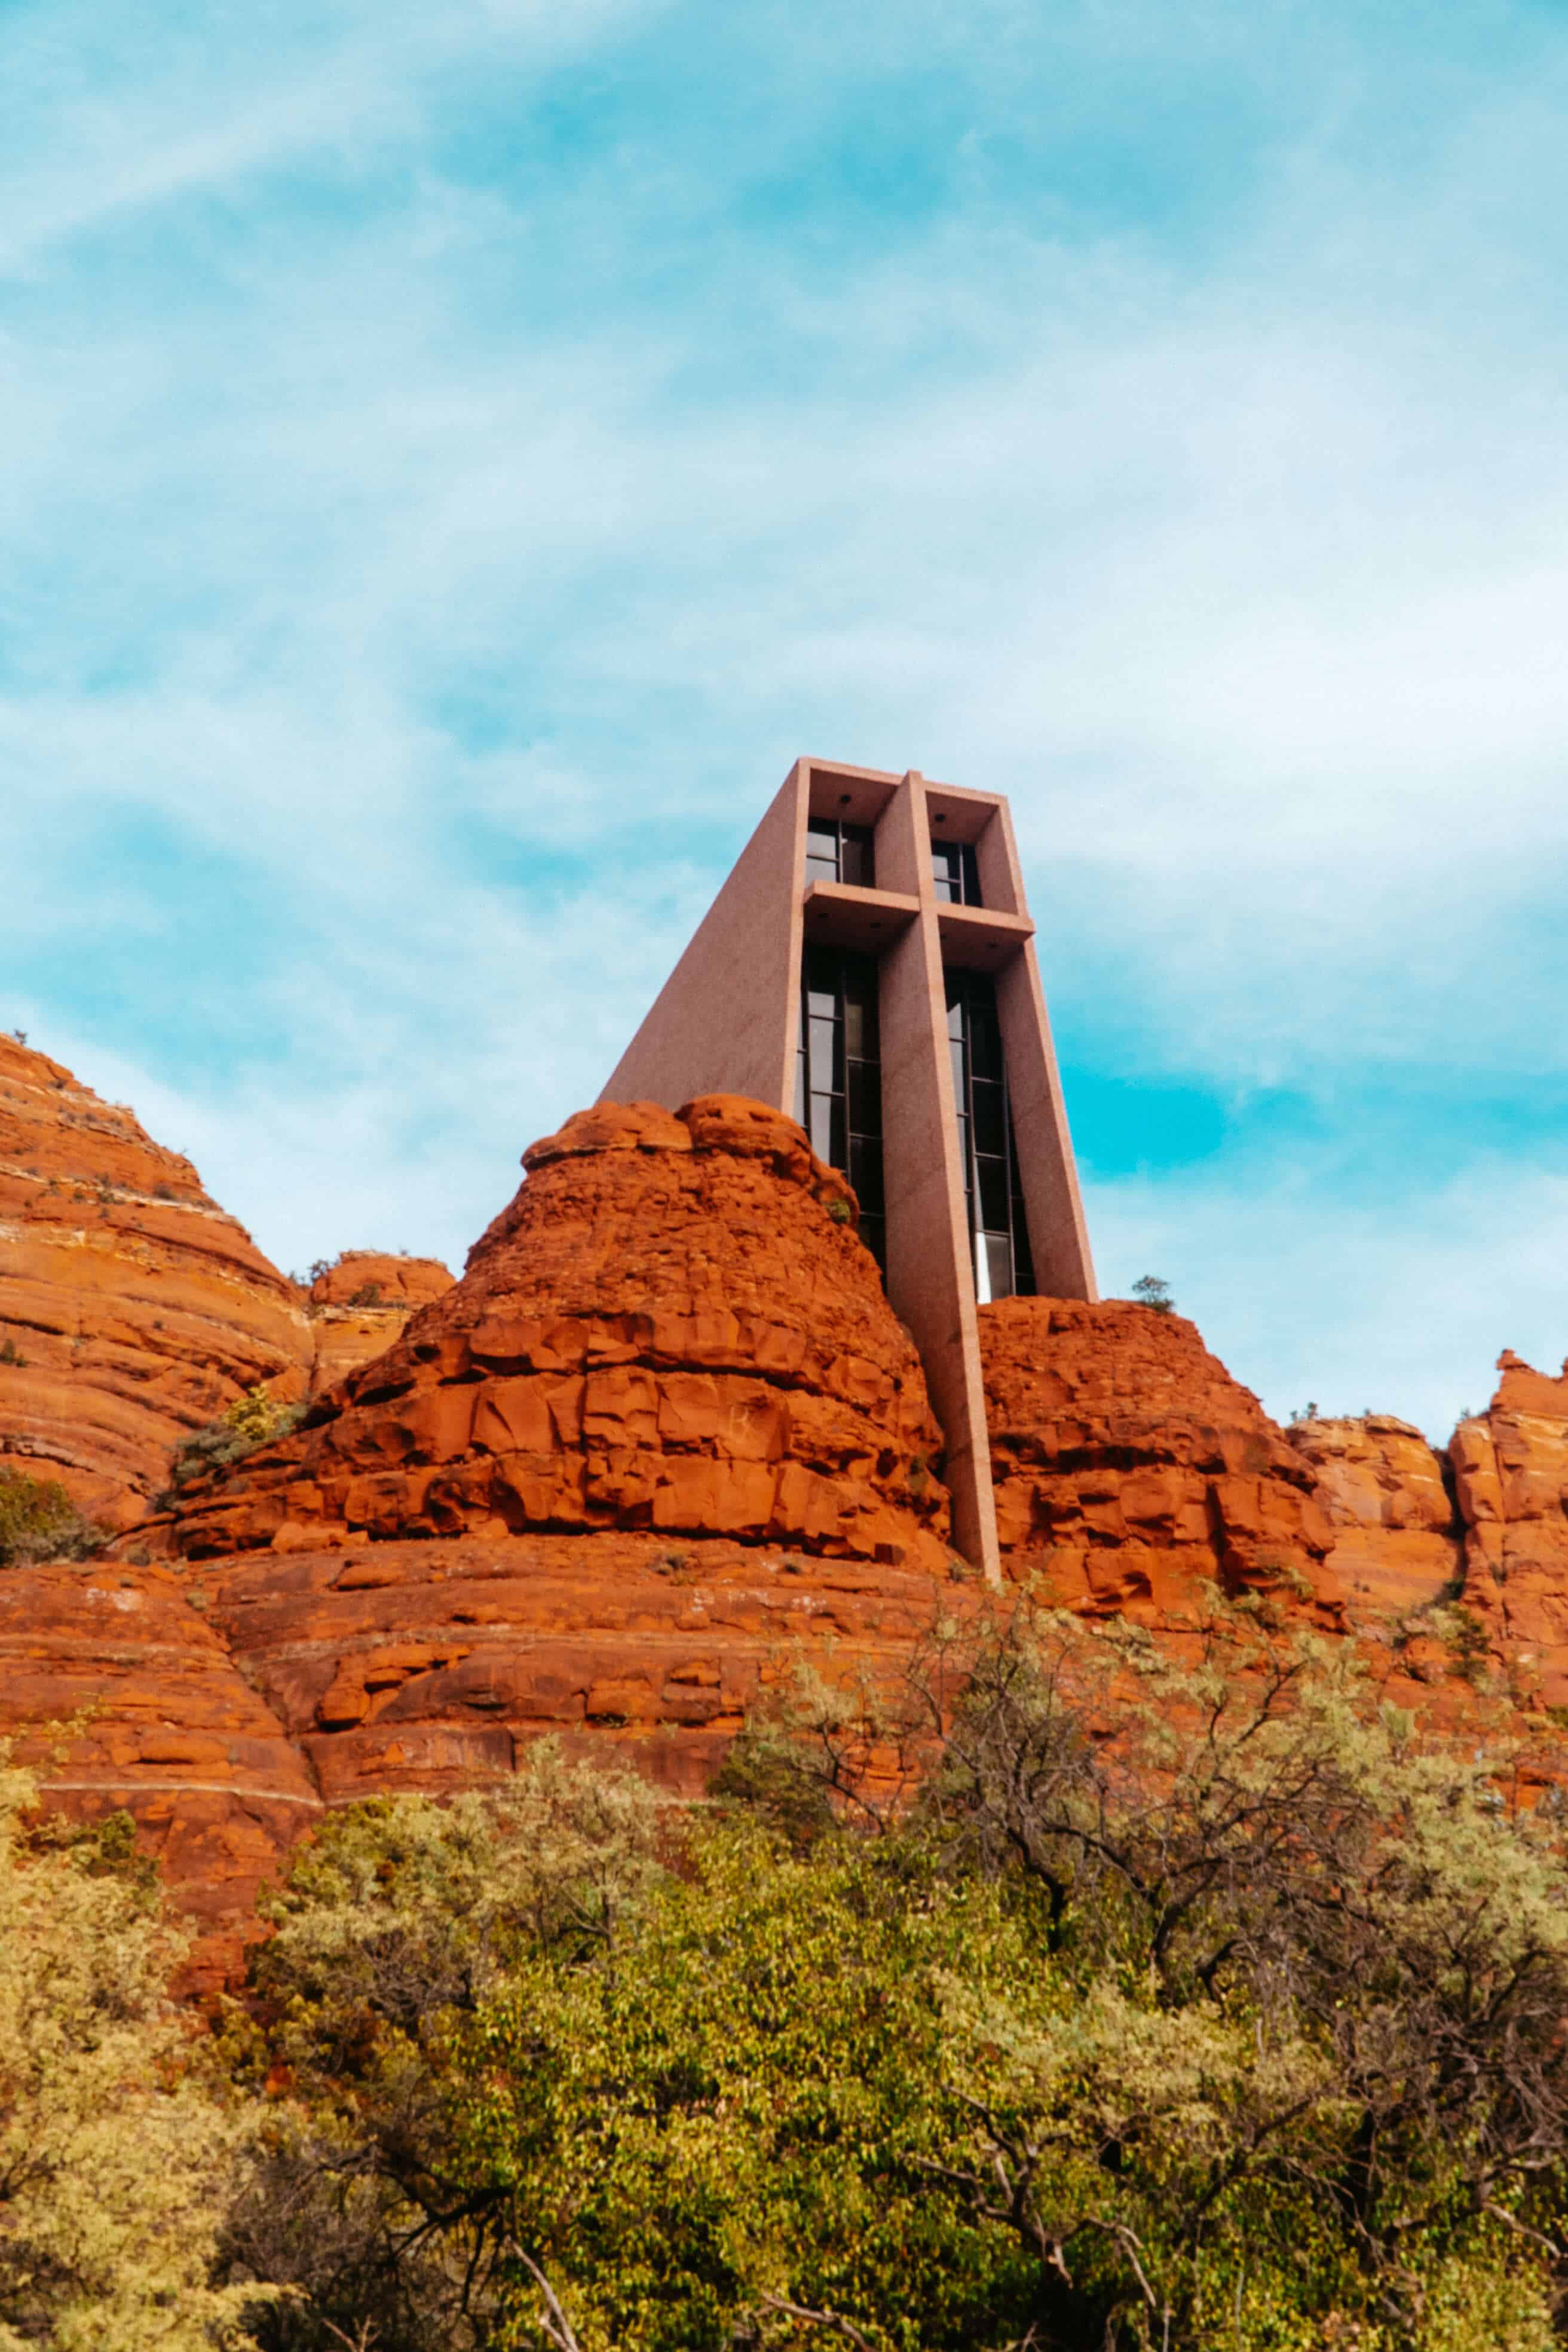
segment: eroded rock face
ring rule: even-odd
[[[1355,1613],[1393,1615],[1426,1607],[1457,1591],[1465,1565],[1463,1533],[1444,1459],[1415,1427],[1393,1416],[1369,1415],[1356,1419],[1319,1419],[1294,1423],[1286,1436],[1317,1473],[1320,1496],[1335,1538],[1328,1564]]]
[[[754,1102],[704,1097],[674,1116],[654,1106],[597,1107],[525,1153],[526,1182],[471,1252],[463,1280],[418,1312],[392,1348],[318,1403],[301,1432],[189,1496],[173,1538],[192,1558],[255,1548],[319,1549],[323,1536],[422,1537],[620,1528],[795,1546],[806,1553],[946,1570],[946,1496],[930,1469],[940,1444],[918,1359],[853,1228],[854,1201],[840,1175],[815,1159],[795,1123]]]
[[[921,1570],[717,1539],[677,1543],[646,1535],[606,1533],[353,1544],[345,1550],[237,1555],[204,1571],[214,1595],[212,1622],[309,1762],[324,1799],[338,1803],[398,1787],[439,1793],[505,1780],[527,1740],[553,1732],[571,1748],[608,1742],[671,1790],[700,1795],[761,1687],[788,1675],[802,1657],[842,1682],[892,1674],[956,1594]]]
[[[313,1279],[308,1294],[314,1348],[310,1393],[317,1396],[386,1350],[399,1336],[413,1313],[453,1287],[454,1276],[440,1260],[349,1250]]]
[[[0,1035],[0,1465],[61,1481],[86,1515],[122,1527],[142,1517],[165,1481],[171,1448],[259,1381],[284,1402],[306,1395],[314,1353],[312,1330],[297,1290],[257,1249],[240,1225],[208,1198],[191,1162],[153,1142],[128,1108],[105,1103],[49,1058]]]
[[[0,1737],[11,1736],[15,1759],[33,1765],[49,1803],[77,1820],[93,1820],[121,1807],[132,1813],[143,1845],[157,1856],[176,1903],[201,1930],[192,1980],[210,1984],[233,1972],[245,1937],[260,1932],[253,1914],[261,1880],[278,1881],[288,1849],[320,1811],[320,1798],[306,1759],[267,1703],[247,1682],[204,1611],[207,1597],[200,1583],[161,1568],[105,1559],[87,1564],[16,1568],[0,1572]]]
[[[1449,1449],[1465,1532],[1465,1601],[1484,1626],[1494,1646],[1546,1706],[1568,1705],[1568,1363],[1557,1379],[1536,1371],[1510,1350],[1499,1360],[1501,1381],[1486,1416],[1467,1421],[1455,1431]]]
[[[1188,1320],[1131,1303],[1009,1298],[979,1308],[999,1536],[1010,1576],[1039,1578],[1053,1599],[1089,1614],[1124,1615],[1152,1624],[1187,1620],[1210,1585],[1229,1592],[1272,1591],[1318,1624],[1341,1623],[1342,1594],[1324,1565],[1334,1538],[1310,1465],[1212,1354]]]

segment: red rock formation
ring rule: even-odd
[[[955,1595],[921,1570],[716,1539],[676,1543],[645,1535],[607,1533],[359,1543],[339,1551],[246,1553],[205,1569],[215,1596],[211,1622],[310,1761],[324,1797],[333,1803],[402,1786],[437,1793],[506,1779],[523,1743],[543,1732],[627,1748],[662,1783],[689,1794],[700,1794],[759,1688],[805,1658],[842,1683],[889,1675]]]
[[[142,1516],[165,1480],[171,1447],[259,1381],[283,1401],[304,1396],[313,1356],[312,1332],[295,1288],[256,1248],[238,1223],[208,1199],[190,1161],[153,1143],[127,1108],[104,1103],[48,1058],[0,1035],[0,1465],[61,1480],[85,1513],[123,1527]]]
[[[203,1931],[194,1979],[211,1983],[233,1969],[244,1936],[258,1932],[253,1913],[261,1880],[279,1878],[283,1857],[300,1832],[320,1811],[320,1799],[304,1759],[235,1664],[205,1615],[205,1592],[165,1570],[107,1561],[10,1570],[0,1574],[0,1736],[12,1735],[16,1760],[33,1763],[48,1799],[74,1819],[91,1820],[121,1806],[134,1815],[143,1845],[158,1856],[177,1903]]]
[[[979,1308],[999,1534],[1010,1576],[1038,1576],[1055,1599],[1092,1614],[1122,1614],[1153,1624],[1187,1619],[1208,1584],[1226,1591],[1271,1590],[1321,1624],[1341,1621],[1340,1589],[1322,1565],[1333,1540],[1310,1468],[1247,1392],[1209,1355],[1190,1321],[1139,1305],[1012,1298]]]
[[[308,1294],[315,1349],[310,1393],[316,1396],[384,1352],[399,1336],[412,1313],[452,1288],[454,1277],[439,1260],[349,1250],[313,1279]]]
[[[1456,1591],[1463,1573],[1463,1533],[1441,1457],[1415,1426],[1391,1416],[1368,1415],[1359,1419],[1320,1419],[1295,1423],[1285,1434],[1317,1473],[1320,1497],[1335,1535],[1327,1570],[1340,1583],[1357,1619],[1397,1615],[1429,1606]]]
[[[393,1349],[317,1404],[299,1433],[188,1495],[174,1538],[193,1558],[257,1547],[318,1549],[327,1530],[380,1538],[608,1528],[782,1543],[816,1554],[946,1570],[945,1496],[928,1467],[940,1442],[917,1357],[853,1228],[853,1201],[842,1178],[816,1159],[794,1122],[739,1097],[705,1097],[674,1117],[654,1106],[599,1107],[526,1153],[527,1181],[474,1249],[461,1283],[416,1314]]]
[[[1484,1626],[1496,1653],[1543,1706],[1568,1705],[1568,1363],[1558,1379],[1539,1373],[1510,1350],[1498,1362],[1502,1378],[1487,1415],[1460,1423],[1449,1444],[1457,1492],[1465,1528],[1465,1604]]]

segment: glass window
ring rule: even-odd
[[[1034,1281],[993,979],[988,974],[951,970],[944,974],[958,1133],[971,1233],[973,1240],[977,1297],[985,1299],[1034,1292]]]
[[[806,881],[835,881],[865,887],[874,887],[874,852],[872,829],[841,823],[837,818],[808,817],[806,846]]]
[[[816,946],[803,959],[801,1072],[796,1098],[816,1155],[847,1174],[860,1203],[860,1235],[881,1264],[884,1252],[882,1133],[876,965],[872,957]]]
[[[932,839],[931,850],[934,893],[939,902],[979,906],[981,902],[976,850],[973,845]]]

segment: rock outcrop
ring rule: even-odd
[[[1342,1621],[1342,1594],[1324,1565],[1333,1539],[1311,1466],[1212,1354],[1186,1318],[1131,1303],[1009,1298],[979,1308],[999,1536],[1010,1576],[1037,1579],[1053,1600],[1089,1614],[1128,1616],[1151,1624],[1188,1621],[1207,1589],[1275,1591],[1307,1622],[1331,1626]]]
[[[234,1220],[209,1199],[191,1161],[153,1142],[129,1109],[103,1102],[66,1069],[12,1038],[0,1035],[0,1465],[61,1481],[84,1514],[122,1527],[141,1517],[165,1480],[171,1448],[253,1385],[265,1381],[282,1402],[305,1396],[315,1347],[302,1298]]]
[[[200,1558],[255,1548],[315,1549],[326,1539],[615,1529],[791,1545],[811,1554],[946,1570],[946,1496],[930,1467],[941,1444],[918,1359],[854,1230],[854,1201],[840,1175],[815,1159],[795,1122],[740,1097],[704,1097],[675,1116],[648,1104],[585,1111],[525,1154],[526,1181],[472,1251],[463,1280],[416,1315],[394,1347],[318,1402],[297,1434],[188,1493],[173,1536],[179,1551]]]
[[[1498,1364],[1502,1377],[1487,1414],[1460,1423],[1450,1443],[1456,1488],[1465,1531],[1464,1602],[1483,1627],[1493,1648],[1542,1706],[1568,1706],[1568,1363],[1559,1378],[1541,1374],[1508,1350]]]
[[[232,1971],[245,1934],[258,1932],[253,1913],[262,1880],[278,1881],[288,1849],[320,1811],[321,1800],[304,1756],[244,1676],[205,1613],[205,1595],[166,1570],[107,1559],[91,1563],[10,1569],[0,1573],[0,1737],[10,1736],[15,1759],[33,1765],[47,1799],[70,1817],[87,1821],[122,1807],[133,1815],[142,1845],[156,1855],[176,1901],[200,1931],[193,1980],[212,1983]]]
[[[245,1553],[191,1570],[211,1599],[211,1622],[305,1757],[324,1799],[334,1804],[396,1787],[438,1793],[506,1780],[527,1740],[552,1732],[571,1749],[589,1743],[625,1749],[667,1788],[700,1795],[760,1690],[806,1661],[842,1685],[891,1677],[958,1594],[921,1570],[716,1538],[676,1542],[642,1534],[596,1533],[361,1543],[335,1551]]]
[[[440,1260],[349,1250],[314,1276],[308,1291],[314,1349],[310,1394],[317,1396],[385,1351],[400,1335],[411,1314],[453,1287],[454,1276]]]
[[[1348,1604],[1357,1620],[1397,1616],[1454,1596],[1463,1578],[1463,1532],[1446,1461],[1413,1425],[1392,1416],[1371,1414],[1358,1419],[1314,1419],[1294,1423],[1286,1436],[1318,1475],[1319,1495],[1334,1534],[1327,1568],[1345,1591]]]

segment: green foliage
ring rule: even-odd
[[[358,1286],[350,1296],[346,1303],[350,1307],[375,1307],[384,1304],[382,1286],[378,1281],[370,1280]]]
[[[163,1923],[130,1853],[126,1827],[112,1821],[93,1833],[52,1835],[35,1825],[36,1785],[0,1753],[0,2352],[46,2346],[53,2352],[201,2352],[251,2345],[243,2322],[258,2303],[254,2284],[211,2284],[219,2225],[243,2170],[251,2117],[245,2105],[203,2077],[188,2025],[163,1991],[184,1944]]]
[[[1157,1313],[1169,1314],[1174,1312],[1174,1302],[1168,1284],[1159,1277],[1145,1274],[1131,1285],[1131,1297]]]
[[[902,1692],[878,1696],[803,1681],[789,1711],[754,1724],[675,1850],[671,1819],[638,1784],[537,1748],[505,1801],[388,1799],[337,1815],[298,1862],[255,1969],[258,2022],[232,2033],[237,2074],[291,2083],[228,2241],[235,2270],[305,2290],[256,2323],[268,2352],[310,2352],[365,2335],[382,2351],[703,2352],[840,2340],[873,2352],[1152,2351],[1546,2352],[1563,2263],[1563,2165],[1568,2144],[1568,1894],[1557,1810],[1513,1811],[1506,1761],[1428,1747],[1330,1651],[1277,1641],[1247,1617],[1218,1618],[1181,1668],[1131,1630],[1095,1634],[1026,1610],[973,1640],[939,1628]]]
[[[468,2095],[450,2062],[454,2032],[521,1967],[551,1955],[577,1969],[616,1948],[624,1917],[664,1875],[659,1856],[668,1807],[645,1782],[626,1771],[566,1764],[553,1741],[538,1742],[502,1793],[462,1796],[446,1808],[414,1794],[382,1798],[335,1814],[296,1857],[288,1885],[270,1906],[277,1931],[254,1963],[258,2024],[237,2013],[226,2035],[230,2067],[242,2084],[286,2078],[294,2095],[274,2111],[264,2161],[231,2215],[226,2250],[231,2275],[271,2278],[310,2298],[279,2305],[257,2324],[270,2352],[356,2343],[365,2328],[377,2352],[492,2345],[496,2248],[482,2198],[472,2210],[461,2180],[459,2095]]]
[[[27,1565],[37,1561],[89,1559],[107,1539],[107,1532],[81,1517],[60,1481],[35,1479],[20,1473],[0,1469],[0,1567]]]
[[[29,1360],[17,1347],[14,1339],[8,1337],[0,1349],[0,1363],[14,1368],[25,1368]]]
[[[262,1446],[291,1433],[303,1417],[303,1404],[286,1405],[273,1399],[265,1383],[257,1384],[226,1408],[223,1413],[183,1441],[171,1455],[168,1487],[157,1497],[157,1507],[165,1508],[176,1502],[187,1486],[240,1461]]]

